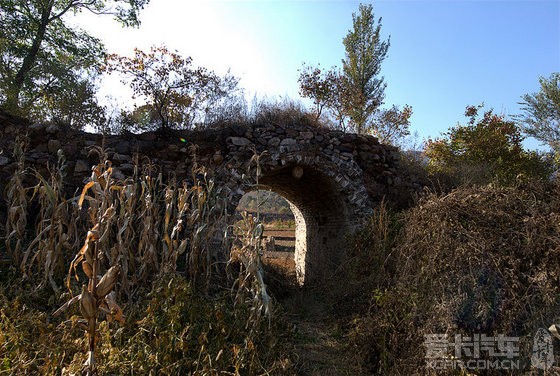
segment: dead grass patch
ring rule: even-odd
[[[371,263],[370,274],[377,274],[375,287],[371,286],[369,312],[357,318],[353,325],[353,344],[361,356],[365,373],[390,374],[429,374],[425,361],[424,335],[441,333],[469,335],[483,333],[489,336],[501,334],[520,337],[521,359],[526,360],[521,372],[527,372],[531,355],[533,337],[539,328],[546,328],[560,320],[560,203],[557,187],[535,184],[508,188],[491,186],[471,188],[460,188],[442,196],[429,194],[405,215],[402,227],[398,233],[398,243],[390,250],[375,246],[369,249],[374,261],[384,259],[381,263]],[[379,230],[374,227],[369,231],[379,234]]]

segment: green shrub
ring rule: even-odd
[[[425,153],[429,160],[428,169],[433,175],[441,174],[450,176],[456,185],[467,183],[482,184],[493,182],[510,185],[522,178],[548,178],[551,172],[551,166],[544,162],[536,152],[525,151],[522,146],[523,138],[516,123],[507,120],[502,116],[494,114],[492,110],[486,111],[482,117],[478,118],[478,111],[481,107],[468,106],[465,114],[469,119],[468,124],[453,127],[441,138],[434,140],[428,140]]]

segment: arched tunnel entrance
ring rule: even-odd
[[[255,188],[272,191],[280,195],[288,201],[295,220],[295,247],[294,256],[296,280],[299,285],[316,284],[336,271],[345,254],[345,239],[348,229],[348,211],[344,200],[336,186],[336,182],[331,178],[310,167],[302,165],[289,165],[266,172],[259,178],[259,184]]]
[[[264,229],[261,242],[261,259],[265,267],[269,272],[273,272],[274,277],[282,279],[280,285],[294,285],[296,281],[294,252],[295,254],[295,218],[291,208],[292,204],[287,201],[284,197],[270,190],[255,190],[247,193],[243,196],[237,208],[236,218],[237,222],[235,227],[242,229],[244,222],[243,212],[251,215],[264,225]]]

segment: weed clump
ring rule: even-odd
[[[293,367],[287,347],[292,332],[281,319],[270,323],[262,321],[249,337],[245,326],[251,314],[250,306],[235,304],[229,293],[223,293],[210,298],[196,292],[188,278],[171,273],[154,282],[144,298],[125,305],[126,321],[122,326],[114,322],[103,321],[99,323],[96,340],[98,344],[96,369],[97,375],[143,374],[174,375],[180,374],[205,375],[209,374],[256,375],[266,371],[276,375],[290,375]],[[23,290],[14,291],[13,283],[1,283],[0,291],[0,370],[12,375],[39,374],[43,375],[78,374],[83,370],[83,351],[87,344],[76,306],[69,309],[69,319],[61,322],[49,318],[49,312],[57,306],[51,306],[45,301],[42,307],[33,303],[38,298]]]
[[[424,336],[431,334],[447,334],[452,343],[454,335],[470,336],[474,334],[499,335],[519,337],[521,368],[524,373],[530,365],[533,337],[539,328],[546,328],[560,320],[560,265],[557,261],[560,256],[560,203],[557,187],[539,184],[506,188],[492,186],[457,189],[446,195],[427,194],[415,207],[405,214],[396,244],[389,252],[383,248],[383,242],[373,242],[369,252],[382,258],[382,262],[371,263],[371,274],[376,274],[375,284],[370,285],[371,297],[367,313],[361,315],[353,322],[352,343],[359,352],[365,373],[392,374],[430,374],[426,366]],[[481,352],[481,359],[492,358]],[[379,229],[370,227],[370,231],[379,233]],[[452,348],[448,357],[455,356]]]

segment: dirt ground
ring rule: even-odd
[[[262,261],[264,265],[266,282],[270,288],[273,296],[277,299],[286,311],[290,321],[297,333],[293,351],[297,354],[297,375],[302,376],[342,376],[359,374],[352,361],[352,355],[347,345],[336,309],[329,305],[332,300],[324,297],[330,293],[325,291],[323,286],[313,289],[299,287],[296,283],[294,254],[295,236],[295,230],[266,230],[264,237],[274,236],[277,251],[272,252],[268,251],[263,254]]]
[[[277,272],[288,277],[288,279],[295,279],[295,263],[294,259],[295,241],[295,229],[265,229],[263,236],[268,239],[274,236],[275,251],[265,251],[262,260],[264,264],[272,268]]]

